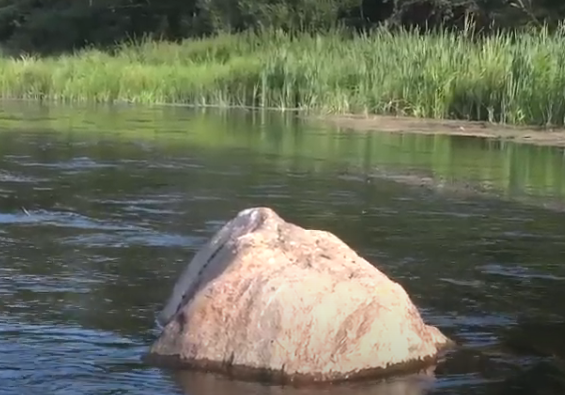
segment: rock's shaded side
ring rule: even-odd
[[[152,363],[182,366],[229,373],[235,376],[262,380],[290,382],[336,381],[416,369],[432,362],[443,347],[452,343],[437,328],[426,325],[404,289],[358,255],[334,235],[325,231],[308,230],[284,221],[271,209],[262,207],[244,210],[222,228],[196,255],[178,281],[168,302],[158,319],[164,327],[160,336],[152,346],[146,358]]]

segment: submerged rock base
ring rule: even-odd
[[[324,374],[316,373],[294,373],[290,374],[282,369],[278,370],[229,364],[229,361],[217,361],[190,359],[184,359],[179,355],[159,355],[155,353],[148,353],[143,358],[144,362],[151,365],[172,369],[190,369],[195,371],[217,373],[221,374],[229,378],[243,381],[260,382],[279,385],[310,386],[318,386],[331,385],[343,382],[371,380],[399,375],[424,372],[437,362],[437,357],[428,357],[421,360],[411,361],[381,368],[368,368],[347,374],[339,372],[332,372]]]
[[[272,209],[260,207],[244,210],[228,223],[198,252],[179,279],[168,302],[158,318],[163,330],[145,358],[150,363],[162,365],[220,372],[238,378],[285,383],[332,382],[411,372],[432,364],[440,351],[453,343],[436,328],[425,324],[416,308],[403,288],[361,257],[330,232],[303,229],[283,220]]]

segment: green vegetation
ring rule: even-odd
[[[390,32],[383,27],[370,34],[348,37],[339,29],[326,34],[248,33],[221,35],[204,39],[191,39],[178,43],[146,41],[135,44],[124,44],[111,53],[91,49],[54,57],[0,58],[0,93],[3,98],[42,99],[65,102],[97,102],[172,103],[193,105],[240,106],[286,109],[297,108],[316,112],[339,113],[386,113],[421,117],[471,119],[513,124],[564,125],[565,118],[565,32],[500,33],[472,41],[465,32],[437,32],[423,35],[407,31]]]
[[[65,52],[82,48],[86,46],[107,47],[126,39],[144,37],[173,40],[206,36],[218,33],[232,33],[265,29],[280,29],[288,31],[324,32],[339,25],[355,29],[369,29],[383,24],[391,28],[404,27],[434,28],[440,26],[450,29],[461,30],[465,28],[465,19],[470,18],[475,22],[476,30],[484,33],[505,29],[513,29],[528,25],[535,26],[546,24],[553,26],[565,16],[565,3],[561,0],[158,0],[0,0],[0,44],[11,52],[38,52],[42,53]]]
[[[403,26],[463,28],[465,17],[471,17],[477,24],[478,30],[485,31],[546,23],[553,25],[565,16],[565,6],[562,0],[158,0],[0,0],[0,45],[13,52],[38,52],[42,53],[65,52],[89,46],[106,47],[128,38],[150,37],[174,40],[198,37],[219,33],[231,33],[261,29],[278,29],[322,32],[340,25],[358,29],[367,29],[384,23],[390,27]]]
[[[167,103],[200,106],[238,106],[304,110],[320,113],[368,113],[479,120],[511,124],[560,125],[565,124],[565,65],[565,30],[557,24],[565,14],[564,2],[556,0],[167,0],[160,1],[134,0],[0,0],[0,83],[0,98],[37,99],[64,102],[123,102],[153,104]]]

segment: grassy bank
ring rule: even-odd
[[[440,34],[421,36],[407,32],[393,35],[382,29],[369,36],[352,39],[338,33],[315,37],[305,36],[295,39],[279,34],[224,36],[178,44],[159,42],[146,42],[123,46],[113,55],[94,50],[53,58],[0,58],[0,93],[3,98],[40,98],[59,101],[93,101],[102,102],[121,101],[145,103],[179,103],[195,105],[243,106],[273,107],[282,109],[298,108],[327,113],[383,113],[435,118],[453,118],[481,120],[513,124],[546,124],[563,125],[565,121],[565,34],[523,33],[515,36],[500,35],[475,44],[462,34]]]

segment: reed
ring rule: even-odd
[[[64,102],[127,102],[149,104],[169,103],[202,106],[246,106],[283,109],[297,109],[319,113],[363,113],[392,114],[443,119],[450,118],[488,121],[510,124],[565,125],[565,34],[562,30],[551,34],[547,31],[504,33],[480,39],[471,39],[468,34],[443,32],[421,35],[408,31],[395,32],[379,29],[372,33],[352,38],[338,31],[322,35],[288,35],[277,32],[266,32],[258,34],[224,35],[175,43],[148,41],[124,43],[111,53],[92,49],[57,57],[0,57],[0,96],[4,98],[41,99]]]

